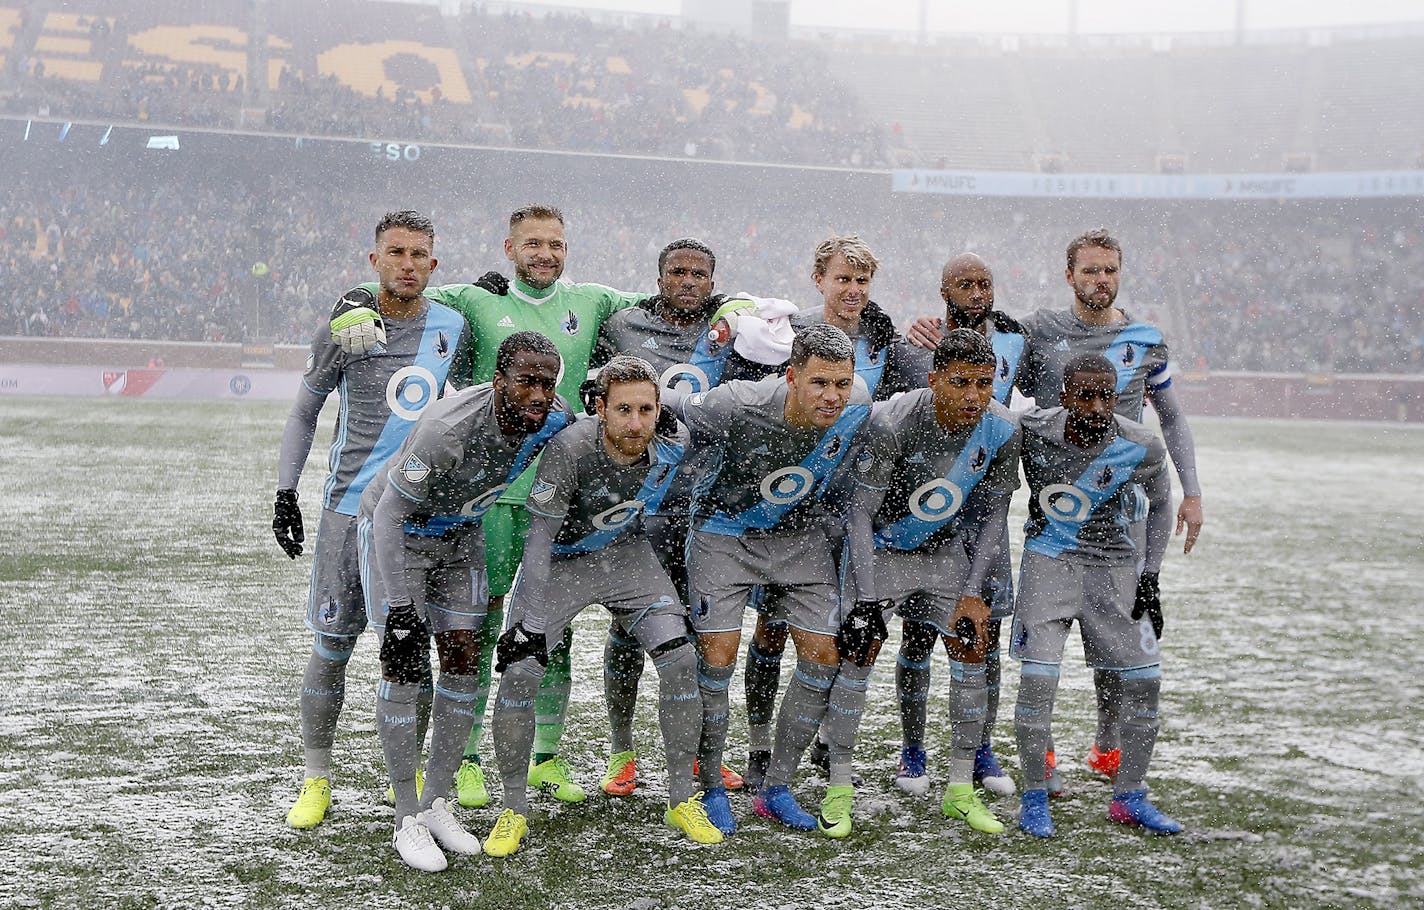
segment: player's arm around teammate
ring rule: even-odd
[[[656,509],[674,478],[687,444],[686,431],[673,419],[666,434],[658,434],[658,376],[641,358],[624,355],[613,358],[600,373],[594,390],[597,420],[582,420],[559,435],[544,454],[528,502],[532,520],[510,628],[501,638],[497,652],[501,674],[494,717],[495,743],[505,787],[503,811],[485,845],[491,855],[507,855],[517,850],[527,829],[527,786],[523,773],[534,731],[533,700],[547,657],[547,642],[562,640],[562,629],[591,602],[604,605],[622,636],[636,640],[652,659],[660,679],[659,715],[668,765],[669,804],[665,819],[696,842],[715,843],[723,839],[694,797],[692,765],[701,725],[694,650],[688,640],[681,601],[638,523],[645,508]]]

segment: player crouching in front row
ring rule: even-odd
[[[1144,572],[1157,573],[1171,534],[1170,494],[1163,498],[1149,482],[1164,468],[1166,454],[1162,442],[1144,425],[1114,414],[1118,396],[1115,366],[1099,354],[1082,354],[1065,368],[1060,408],[1033,410],[1022,417],[1024,471],[1031,494],[1010,654],[1022,662],[1015,725],[1024,781],[1019,828],[1037,837],[1054,835],[1044,778],[1054,699],[1067,634],[1074,619],[1079,622],[1087,663],[1096,670],[1117,671],[1122,681],[1121,759],[1107,816],[1118,823],[1141,826],[1156,834],[1175,834],[1183,828],[1149,802],[1144,778],[1157,737],[1161,667],[1157,636],[1148,613],[1157,606],[1151,593],[1138,586],[1138,552],[1129,530],[1128,510],[1142,484],[1150,495]]]
[[[659,376],[644,359],[620,354],[603,366],[595,385],[596,420],[581,420],[554,438],[544,454],[527,502],[531,520],[509,628],[498,641],[496,668],[502,673],[492,725],[504,789],[504,808],[483,848],[493,857],[516,852],[527,830],[527,788],[525,771],[534,731],[534,699],[548,659],[546,641],[561,642],[565,627],[591,602],[607,607],[622,637],[636,639],[651,657],[660,679],[659,716],[668,766],[669,805],[664,819],[697,843],[719,843],[723,838],[696,797],[692,768],[700,734],[702,708],[698,690],[696,654],[688,637],[681,600],[643,532],[639,517],[656,511],[675,476],[687,446],[687,430],[669,414],[659,434]]]

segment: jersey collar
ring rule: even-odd
[[[538,305],[547,301],[557,293],[559,282],[557,281],[548,287],[541,290],[534,288],[517,278],[510,286],[510,294],[518,299],[531,304]]]

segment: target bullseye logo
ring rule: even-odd
[[[411,364],[399,370],[391,376],[386,389],[386,402],[392,413],[407,420],[415,420],[426,406],[437,397],[438,385],[437,380],[427,368]]]
[[[663,372],[660,378],[660,385],[665,388],[673,389],[688,394],[703,392],[709,388],[709,381],[705,371],[694,365],[685,363],[673,365]]]
[[[1060,483],[1047,486],[1039,493],[1039,503],[1045,514],[1057,520],[1078,522],[1086,520],[1092,511],[1092,503],[1085,493],[1073,485]]]
[[[643,509],[644,503],[638,500],[630,500],[618,504],[594,516],[591,520],[592,525],[599,530],[618,530],[626,526],[634,520]]]
[[[776,505],[794,503],[808,494],[814,486],[815,480],[814,475],[804,467],[794,466],[781,469],[765,477],[760,486],[760,492],[763,498]]]
[[[955,484],[942,478],[936,478],[920,486],[910,494],[908,505],[909,511],[914,517],[927,522],[942,521],[956,514],[962,505],[964,497],[963,491]]]
[[[472,518],[479,518],[494,504],[507,488],[509,484],[501,484],[489,490],[477,497],[466,502],[460,509],[460,514],[465,517]]]

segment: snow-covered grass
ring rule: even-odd
[[[389,847],[390,816],[373,722],[374,642],[364,639],[351,666],[348,705],[338,736],[334,808],[321,828],[295,833],[282,820],[301,776],[295,691],[309,645],[301,621],[309,559],[288,562],[268,533],[276,447],[286,408],[259,404],[7,399],[0,431],[0,593],[5,609],[0,631],[0,904],[17,907],[768,907],[1393,907],[1424,904],[1424,724],[1420,724],[1420,653],[1424,646],[1424,432],[1378,426],[1196,421],[1209,524],[1195,555],[1171,554],[1162,574],[1167,614],[1164,726],[1151,777],[1157,802],[1190,828],[1184,837],[1153,840],[1105,821],[1108,785],[1090,779],[1080,762],[1092,734],[1091,684],[1071,644],[1055,734],[1073,794],[1054,805],[1058,839],[983,838],[939,816],[937,799],[910,799],[890,783],[899,743],[891,658],[876,673],[856,764],[868,783],[858,794],[855,835],[842,843],[776,829],[734,796],[743,830],[723,847],[690,847],[662,825],[660,754],[651,704],[641,704],[638,733],[649,786],[625,801],[596,796],[574,808],[536,797],[528,847],[508,860],[455,858],[448,873],[432,877],[405,870]],[[564,749],[592,790],[608,753],[599,664],[604,617],[590,610],[577,623],[575,693]],[[1011,726],[1016,667],[1009,663],[997,736],[1001,759],[1016,769]],[[945,670],[936,666],[931,765],[947,748]],[[326,431],[305,474],[302,502],[314,533]],[[815,805],[825,781],[808,771],[797,786],[804,804]],[[463,813],[473,831],[487,833],[495,808]],[[996,799],[995,812],[1011,823],[1017,801]],[[743,753],[740,714],[729,756]]]

